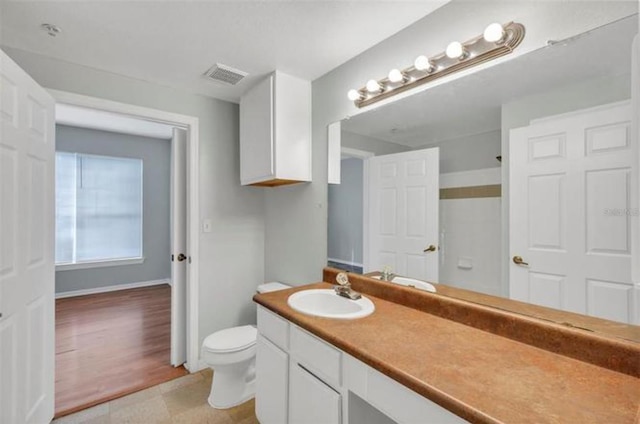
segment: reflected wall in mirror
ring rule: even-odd
[[[639,327],[612,323],[638,324],[640,320],[640,289],[631,282],[631,221],[637,218],[637,144],[631,131],[631,44],[638,31],[638,14],[491,67],[341,121],[341,184],[329,185],[328,259],[331,266],[363,273],[388,270],[393,274],[436,283],[437,292],[503,308],[499,296],[521,301],[516,311],[535,315],[542,310],[537,305],[581,315],[559,314],[557,320],[573,317],[572,324],[583,327],[596,324],[583,315],[607,319],[598,329],[609,327],[614,335],[640,341]]]

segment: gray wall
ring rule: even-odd
[[[363,225],[363,160],[354,158],[341,159],[341,184],[329,185],[328,190],[328,258],[332,260],[344,261],[361,265],[362,261]]]
[[[549,39],[563,39],[637,12],[637,4],[633,2],[579,2],[493,1],[471,2],[454,0],[434,12],[314,81],[312,86],[313,94],[312,138],[313,170],[313,183],[281,188],[266,192],[266,266],[265,271],[267,279],[275,279],[298,285],[321,279],[327,253],[327,125],[361,112],[345,97],[349,89],[360,87],[369,79],[386,75],[391,68],[408,65],[419,52],[439,52],[453,39],[469,39],[478,35],[489,22],[505,22],[517,20],[526,24],[527,35],[518,49],[508,56],[463,72],[446,77],[435,84],[441,84],[518,57],[531,51],[544,47]],[[413,93],[404,93],[395,98],[367,108],[365,111],[396,100]],[[428,84],[415,91],[430,89]]]
[[[130,283],[164,279],[169,279],[171,275],[169,256],[170,252],[170,165],[171,148],[170,140],[166,140],[60,125],[56,125],[56,150],[60,151],[142,159],[143,163],[143,249],[144,263],[121,266],[61,271],[56,272],[56,293]]]
[[[199,234],[200,256],[193,258],[192,267],[199,267],[199,338],[201,343],[203,338],[215,331],[233,326],[255,323],[255,304],[251,301],[257,285],[264,281],[264,189],[239,186],[239,105],[191,93],[18,50],[2,47],[14,60],[42,86],[144,107],[193,116],[199,119],[199,164],[200,220],[207,218],[212,219],[212,232]],[[326,223],[322,230],[326,241]]]
[[[440,174],[445,173],[458,172],[496,167],[500,166],[500,162],[495,157],[501,155],[501,134],[500,130],[456,138],[420,147],[417,149],[422,149],[436,147],[440,147]]]
[[[341,147],[351,148],[373,153],[375,155],[385,155],[403,152],[411,150],[411,148],[406,146],[395,143],[345,131],[341,132]]]

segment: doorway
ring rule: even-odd
[[[328,266],[354,273],[363,274],[364,224],[365,217],[364,198],[364,181],[366,177],[365,165],[366,159],[374,155],[370,152],[348,148],[341,148],[340,180],[340,184],[328,184]]]
[[[193,257],[197,257],[197,161],[197,119],[190,117],[51,90],[58,109],[80,108],[102,116],[101,122],[116,126],[114,132],[126,132],[126,123],[114,124],[112,120],[134,121],[163,129],[168,158],[167,163],[166,194],[167,241],[170,245],[162,259],[171,277],[107,288],[106,292],[78,298],[66,298],[62,303],[67,307],[74,301],[94,304],[86,307],[95,311],[103,310],[103,316],[96,319],[98,333],[101,325],[107,330],[109,326],[99,320],[110,313],[109,305],[119,304],[122,315],[129,313],[134,320],[133,325],[144,331],[132,332],[125,327],[123,333],[106,335],[102,340],[103,346],[115,347],[128,338],[129,345],[141,351],[131,352],[131,360],[123,360],[119,369],[111,372],[125,378],[104,379],[96,375],[95,381],[101,381],[99,391],[95,387],[87,388],[87,392],[95,392],[93,397],[88,396],[74,401],[76,405],[58,405],[58,386],[60,381],[56,378],[56,417],[148,387],[179,376],[188,372],[184,369],[196,370],[198,365],[197,318],[197,271]],[[157,203],[144,204],[144,209],[153,211]],[[155,171],[159,167],[145,160],[145,165]],[[64,307],[58,307],[58,315],[63,316]],[[121,373],[123,369],[129,369],[129,373]],[[122,355],[122,349],[113,353]],[[61,349],[69,348],[62,343]],[[146,213],[143,219],[150,219]],[[145,240],[146,245],[154,244]],[[110,128],[97,128],[104,131]],[[58,370],[65,368],[58,365]]]

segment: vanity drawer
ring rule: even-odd
[[[337,349],[307,332],[291,324],[290,329],[290,353],[294,359],[326,383],[338,388],[341,384],[341,352]]]
[[[289,347],[289,323],[284,319],[269,311],[263,307],[259,306],[257,312],[257,320],[258,332],[277,346],[287,351]]]

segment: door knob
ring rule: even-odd
[[[515,264],[519,265],[523,265],[527,266],[530,265],[526,262],[524,262],[523,258],[520,256],[514,256],[513,259],[512,259]]]
[[[182,253],[180,253],[177,258],[178,261],[181,262],[187,259],[187,257]]]
[[[425,249],[423,251],[424,253],[429,252],[433,252],[437,250],[437,248],[434,244],[430,245]]]

